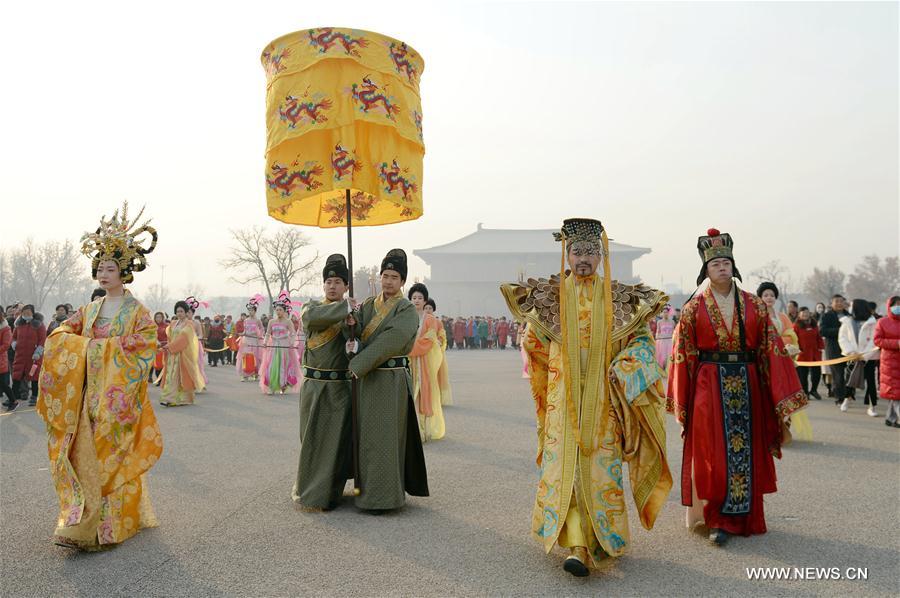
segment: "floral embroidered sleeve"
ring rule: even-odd
[[[538,442],[536,464],[541,467],[542,460],[544,439],[545,419],[547,404],[550,341],[540,335],[529,325],[526,329],[522,344],[528,358],[531,375],[530,382],[535,405]]]
[[[626,401],[631,404],[636,398],[644,393],[653,385],[662,379],[664,374],[657,362],[655,356],[655,344],[650,334],[649,327],[645,324],[632,335],[626,346],[615,358],[610,366],[623,388]]]
[[[50,336],[69,333],[70,334],[81,335],[85,308],[81,307],[74,315],[61,323],[56,327],[48,337]]]
[[[129,372],[129,378],[135,383],[146,377],[152,364],[157,348],[156,326],[146,308],[141,308],[141,312],[136,317],[134,329],[131,334],[98,339],[91,339],[88,349],[89,362],[92,357],[100,359],[104,364],[112,364],[125,369]]]

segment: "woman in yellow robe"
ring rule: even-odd
[[[423,441],[443,439],[445,433],[445,424],[442,411],[441,390],[438,374],[443,358],[439,333],[442,327],[439,321],[432,315],[425,312],[425,305],[428,300],[428,290],[422,283],[416,283],[410,289],[408,297],[416,308],[419,319],[419,328],[415,344],[409,354],[413,386],[413,396],[419,417],[419,430]]]
[[[762,282],[757,290],[757,296],[761,298],[766,305],[769,317],[787,352],[791,359],[796,362],[800,351],[798,337],[787,314],[775,311],[775,305],[779,297],[779,290],[773,282]],[[808,416],[805,410],[794,411],[790,418],[790,437],[798,440],[813,441],[813,430]]]
[[[162,439],[146,389],[157,346],[156,327],[149,311],[122,286],[133,279],[132,272],[145,269],[145,257],[156,245],[156,232],[145,224],[137,229],[127,216],[127,203],[120,216],[118,210],[111,220],[102,220],[100,230],[84,237],[82,252],[92,257],[93,276],[108,294],[83,307],[54,331],[46,341],[37,411],[47,424],[50,470],[58,497],[59,513],[53,541],[62,546],[92,551],[124,541],[143,528],[157,525],[147,492],[145,475],[162,454]],[[152,235],[152,244],[144,249],[135,238],[143,232]]]
[[[446,355],[448,344],[446,332],[443,326],[438,327],[438,337],[440,342],[441,352],[441,362],[438,371],[438,382],[440,389],[440,401],[442,406],[452,406],[453,404],[451,387],[449,381],[449,372]],[[436,308],[436,304],[433,298],[429,297],[422,311],[435,317]]]
[[[175,306],[175,318],[167,329],[168,343],[165,348],[166,356],[166,363],[163,375],[161,404],[167,407],[194,404],[195,392],[202,390],[205,386],[203,377],[198,366],[198,342],[194,326],[189,316],[191,312],[190,307],[185,301],[178,301]]]

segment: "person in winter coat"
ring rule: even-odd
[[[0,395],[7,397],[3,404],[7,408],[14,404],[14,397],[11,386],[10,375],[10,363],[7,352],[11,346],[12,340],[12,331],[7,321],[2,307],[0,307]]]
[[[509,324],[503,316],[497,325],[497,333],[498,345],[501,350],[503,350],[506,348],[507,340],[509,333]]]
[[[867,412],[869,416],[876,417],[877,392],[875,386],[875,369],[879,355],[878,349],[874,344],[874,336],[876,321],[870,310],[866,300],[854,299],[852,303],[851,316],[842,318],[838,336],[841,351],[844,356],[859,356],[863,363],[857,363],[853,367],[865,367],[866,386],[865,403],[869,405]],[[848,411],[850,398],[846,397],[841,404],[841,411]]]
[[[13,392],[16,400],[25,400],[30,382],[31,395],[29,401],[29,406],[35,406],[38,392],[38,381],[45,342],[47,334],[43,314],[35,313],[33,305],[26,305],[22,308],[20,317],[16,320],[12,338],[13,347],[16,351],[15,357],[12,368]],[[16,408],[14,403],[10,409]]]
[[[793,327],[797,337],[800,351],[797,361],[804,362],[812,362],[820,360],[824,346],[824,342],[819,332],[817,324],[810,311],[806,306],[799,309],[798,318]],[[822,399],[817,390],[819,385],[821,374],[820,366],[796,366],[804,393],[818,400]]]
[[[466,349],[466,322],[461,317],[457,317],[453,324],[453,340],[456,349]]]
[[[49,335],[57,327],[69,317],[69,312],[66,304],[61,304],[56,307],[54,317],[47,327],[47,334]]]
[[[819,329],[825,343],[825,358],[829,360],[841,357],[841,348],[838,340],[838,336],[841,325],[841,318],[849,316],[845,308],[845,298],[838,294],[831,298],[831,309],[822,314],[819,321]],[[832,380],[829,395],[833,394],[836,404],[840,405],[845,398],[849,395],[845,380],[846,363],[840,363],[829,366]]]
[[[884,425],[891,427],[900,428],[900,296],[893,296],[888,300],[886,316],[878,320],[875,328],[874,343],[881,351],[880,384],[881,397],[888,401],[888,409]]]
[[[480,349],[484,349],[488,348],[489,326],[487,319],[481,319],[477,325],[477,335]]]

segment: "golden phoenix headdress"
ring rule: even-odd
[[[155,250],[158,237],[156,229],[149,226],[149,219],[138,227],[138,223],[144,213],[144,207],[134,219],[130,219],[128,213],[128,202],[124,201],[121,210],[117,209],[111,218],[102,217],[100,225],[94,233],[86,233],[81,237],[82,246],[81,250],[84,255],[92,258],[92,278],[96,279],[97,270],[101,261],[114,260],[119,266],[123,284],[133,282],[133,273],[145,270],[147,266],[146,256]],[[149,245],[146,245],[147,238],[141,240],[137,238],[144,233],[150,234]]]

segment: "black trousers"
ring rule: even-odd
[[[845,374],[846,374],[846,363],[837,364],[831,365],[832,379],[832,385],[835,401],[839,402],[848,397]]]
[[[818,366],[798,366],[797,369],[803,391],[805,394],[809,395],[810,391],[817,391],[821,377],[821,368]]]
[[[208,362],[210,366],[217,366],[224,353],[224,352],[216,350],[208,350],[207,354],[208,356]]]
[[[19,401],[24,401],[29,399],[29,387],[31,392],[31,397],[36,398],[38,394],[38,381],[18,380],[13,380],[12,390],[13,396]]]
[[[9,371],[4,373],[0,373],[0,394],[6,397],[8,401],[12,402],[14,396],[11,384],[11,377]]]
[[[879,362],[874,360],[865,361],[864,375],[866,383],[866,388],[864,404],[870,405],[873,407],[877,405],[878,398],[877,393],[876,368]]]

